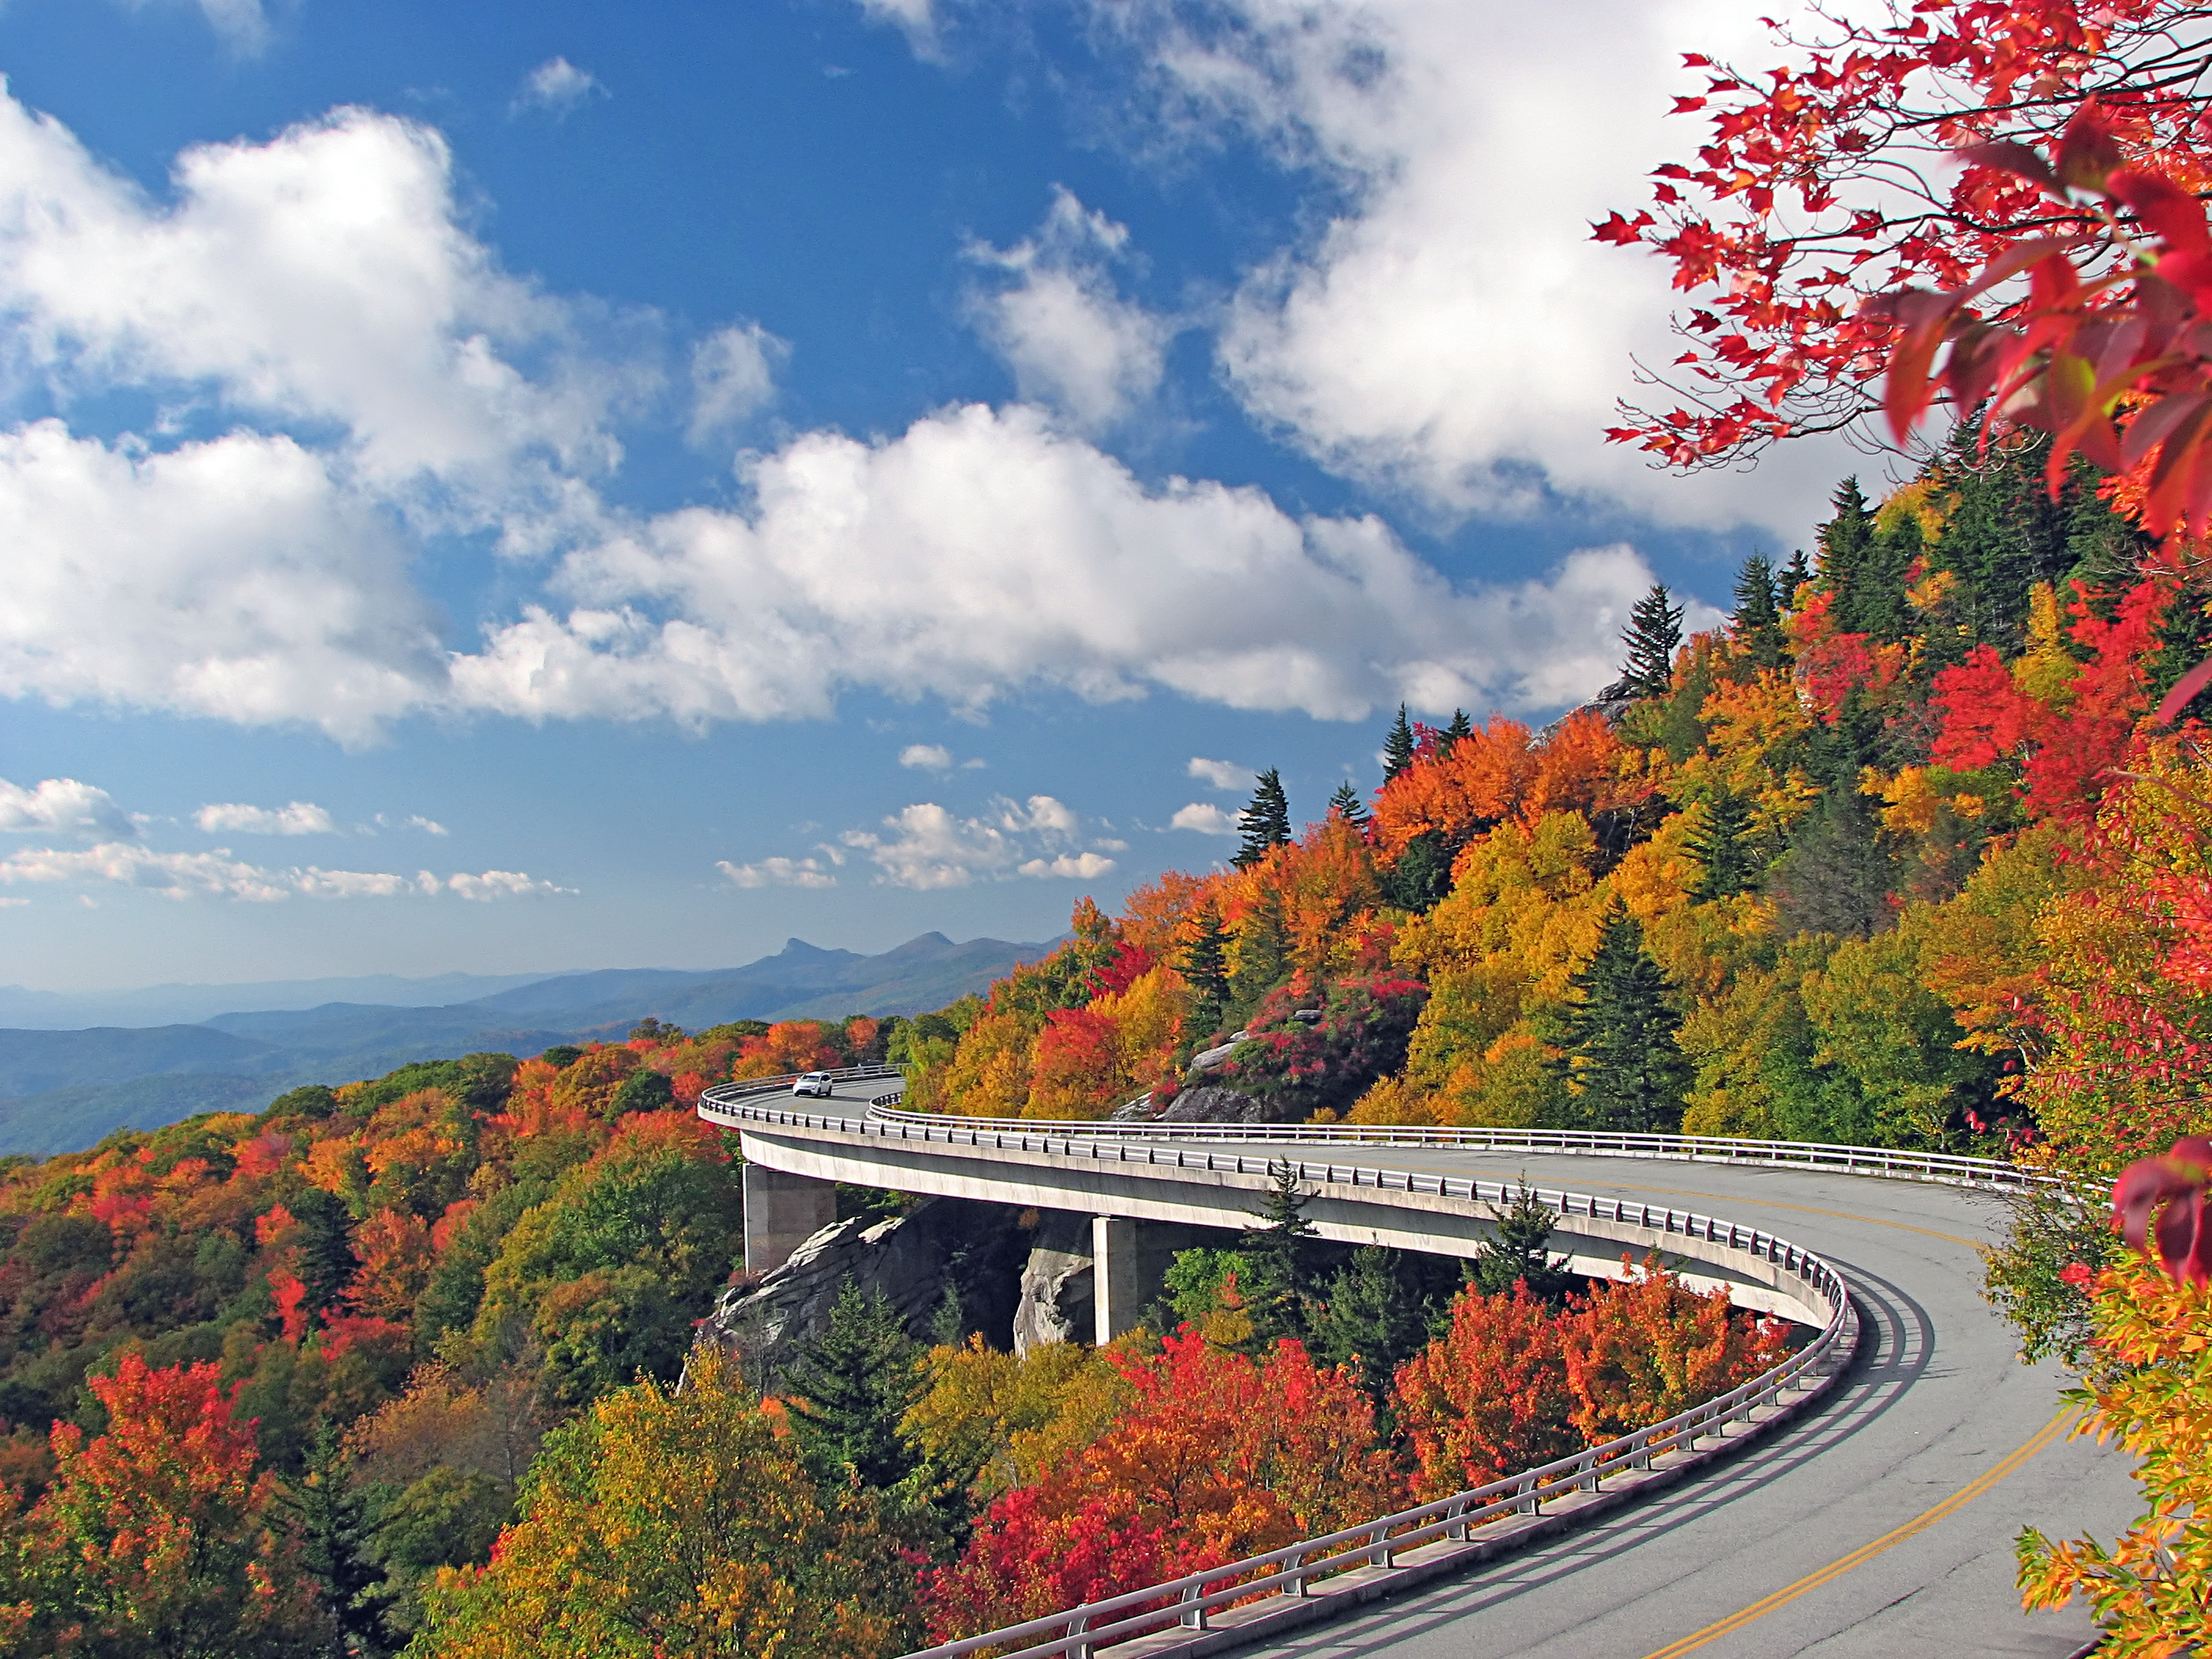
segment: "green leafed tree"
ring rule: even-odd
[[[1702,866],[1692,894],[1702,902],[1732,896],[1749,890],[1759,875],[1759,863],[1753,836],[1753,805],[1742,796],[1723,792],[1704,802],[1686,840],[1686,848]]]
[[[1371,815],[1361,793],[1350,781],[1340,784],[1328,802],[1329,811],[1342,819],[1354,829],[1364,832],[1371,820]]]
[[[1449,754],[1458,743],[1472,734],[1472,724],[1470,717],[1464,709],[1455,709],[1452,719],[1438,737],[1437,752],[1440,756]]]
[[[1239,818],[1240,846],[1232,861],[1239,869],[1250,867],[1262,861],[1274,848],[1288,845],[1292,838],[1287,799],[1278,769],[1269,768],[1260,774],[1252,799]]]
[[[1781,628],[1781,599],[1772,564],[1763,554],[1753,554],[1746,559],[1734,587],[1735,608],[1731,620],[1736,637],[1754,666],[1763,669],[1777,668],[1783,661],[1784,639]]]
[[[1416,744],[1408,718],[1407,706],[1401,702],[1394,722],[1386,738],[1383,751],[1383,781],[1387,783],[1403,773],[1414,761]]]
[[[882,1491],[895,1486],[915,1468],[915,1452],[898,1434],[899,1423],[917,1396],[921,1384],[916,1368],[923,1352],[881,1292],[865,1293],[848,1278],[836,1300],[826,1333],[803,1350],[784,1376],[789,1410],[809,1462],[824,1479],[837,1480],[848,1470],[866,1487]]]
[[[1673,604],[1668,588],[1657,584],[1632,610],[1630,625],[1625,634],[1626,658],[1620,679],[1608,695],[1640,700],[1665,696],[1671,689],[1675,653],[1683,638],[1684,608]]]
[[[1692,1073],[1675,1040],[1680,1018],[1674,1006],[1674,989],[1647,949],[1640,925],[1618,905],[1606,916],[1596,952],[1572,978],[1575,1001],[1568,1012],[1567,1065],[1583,1116],[1594,1128],[1631,1133],[1673,1133],[1680,1127],[1683,1100]]]

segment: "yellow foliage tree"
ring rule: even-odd
[[[681,1395],[647,1382],[601,1399],[586,1417],[551,1437],[534,1468],[521,1516],[503,1534],[489,1566],[442,1571],[429,1599],[429,1623],[407,1650],[410,1659],[655,1659],[675,1653],[707,1659],[866,1659],[920,1646],[912,1567],[872,1499],[857,1489],[817,1487],[795,1451],[711,1350],[701,1352]]]

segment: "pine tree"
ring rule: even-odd
[[[1758,873],[1759,863],[1750,841],[1753,807],[1747,799],[1724,791],[1705,802],[1686,842],[1686,849],[1701,864],[1702,871],[1692,896],[1702,902],[1732,896],[1749,890]]]
[[[1571,979],[1577,1000],[1568,1016],[1570,1073],[1590,1127],[1626,1133],[1673,1133],[1678,1128],[1691,1071],[1674,1038],[1680,1020],[1670,1000],[1671,985],[1645,947],[1642,928],[1618,903],[1605,918],[1596,953]]]
[[[1270,768],[1260,774],[1251,802],[1238,819],[1242,842],[1232,861],[1238,869],[1247,869],[1262,861],[1274,847],[1289,845],[1291,836],[1287,799],[1277,769]]]
[[[1236,1247],[1242,1261],[1239,1286],[1252,1326],[1254,1347],[1263,1350],[1282,1337],[1304,1340],[1310,1331],[1309,1304],[1313,1295],[1312,1245],[1318,1233],[1303,1212],[1314,1194],[1300,1188],[1295,1164],[1285,1158],[1269,1165],[1270,1189],[1260,1209],[1253,1212],[1260,1224],[1242,1232]]]
[[[1746,559],[1735,585],[1735,610],[1732,619],[1738,641],[1758,669],[1778,667],[1783,660],[1783,636],[1781,628],[1781,601],[1771,562],[1763,555],[1754,554]]]
[[[301,1479],[284,1490],[285,1502],[297,1521],[303,1565],[317,1583],[337,1627],[343,1652],[361,1659],[384,1659],[401,1644],[387,1624],[387,1615],[397,1600],[370,1548],[370,1527],[362,1495],[348,1478],[346,1462],[336,1430],[325,1423],[308,1445]]]
[[[1630,625],[1623,637],[1628,651],[1620,680],[1608,693],[1609,696],[1644,699],[1664,696],[1671,688],[1674,656],[1682,639],[1683,608],[1671,605],[1669,592],[1663,584],[1656,585],[1632,608]]]
[[[1859,580],[1874,534],[1874,519],[1854,475],[1841,481],[1831,496],[1832,516],[1816,532],[1820,548],[1819,578],[1821,586],[1842,602]]]
[[[1791,558],[1778,573],[1778,586],[1779,603],[1785,611],[1796,605],[1799,592],[1812,580],[1812,572],[1803,550],[1800,549],[1794,551]]]
[[[1415,914],[1426,913],[1449,891],[1454,854],[1440,831],[1425,830],[1411,838],[1382,878],[1385,899],[1389,904]]]
[[[1322,1363],[1354,1367],[1364,1389],[1380,1410],[1388,1408],[1396,1368],[1427,1343],[1431,1310],[1429,1301],[1414,1285],[1409,1263],[1399,1251],[1382,1247],[1360,1247],[1330,1280],[1324,1305],[1312,1321],[1311,1348]]]
[[[1524,1176],[1510,1201],[1504,1206],[1488,1206],[1496,1231],[1480,1248],[1471,1265],[1471,1283],[1485,1295],[1509,1294],[1516,1282],[1524,1282],[1529,1293],[1556,1306],[1562,1304],[1567,1293],[1577,1287],[1579,1276],[1567,1270],[1567,1258],[1551,1256],[1547,1246],[1559,1217],[1528,1185]]]
[[[1472,734],[1471,719],[1464,709],[1455,709],[1452,720],[1439,735],[1437,751],[1440,757],[1449,753],[1458,742]]]
[[[1194,919],[1196,930],[1185,945],[1176,968],[1190,989],[1193,1000],[1189,1029],[1200,1037],[1219,1030],[1231,988],[1226,964],[1228,936],[1215,907],[1208,902],[1199,908]]]
[[[1364,834],[1371,821],[1371,815],[1361,794],[1350,781],[1340,784],[1329,800],[1329,811],[1340,817],[1352,828]]]
[[[1395,721],[1387,735],[1383,752],[1383,781],[1386,784],[1404,772],[1413,762],[1416,746],[1405,702],[1401,702]]]
[[[915,1454],[898,1434],[898,1425],[917,1395],[920,1384],[915,1368],[923,1351],[879,1291],[865,1295],[849,1276],[841,1289],[824,1334],[805,1347],[786,1372],[787,1405],[809,1462],[830,1478],[842,1480],[848,1468],[862,1486],[880,1490],[894,1486],[915,1467]]]

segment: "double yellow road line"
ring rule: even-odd
[[[2070,1407],[2062,1411],[2030,1440],[1972,1481],[1921,1515],[1813,1573],[1721,1620],[1656,1651],[1648,1659],[1675,1659],[1695,1651],[1818,1589],[1946,1518],[1999,1483],[2040,1452],[2070,1426],[2076,1412]]]

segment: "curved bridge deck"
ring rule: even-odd
[[[2053,1535],[2115,1533],[2138,1509],[2124,1455],[2050,1431],[2059,1413],[2057,1367],[2021,1365],[2010,1334],[1981,1298],[1978,1246],[1998,1237],[2003,1218],[1994,1198],[1959,1188],[1807,1170],[1539,1152],[1365,1144],[1322,1150],[1308,1139],[1243,1139],[1232,1149],[1249,1159],[1327,1160],[1398,1172],[1410,1191],[1322,1189],[1340,1212],[1328,1231],[1354,1237],[1366,1209],[1393,1211],[1384,1243],[1436,1229],[1429,1248],[1462,1255],[1466,1242],[1422,1188],[1431,1179],[1513,1182],[1710,1216],[1811,1249],[1836,1267],[1851,1286],[1863,1328],[1859,1362],[1815,1408],[1743,1455],[1666,1493],[1470,1573],[1273,1643],[1265,1651],[1288,1656],[1390,1655],[1395,1659],[1672,1659],[1687,1654],[1885,1659],[1901,1655],[2067,1659],[2094,1639],[2084,1610],[2027,1616],[2014,1589],[2013,1536],[2030,1523]],[[1118,1197],[1103,1184],[1078,1200],[1057,1156],[978,1159],[954,1146],[901,1142],[909,1188],[1026,1203],[1094,1205],[1104,1215],[1163,1201],[1156,1191]],[[801,1175],[831,1175],[859,1123],[812,1130],[743,1122],[702,1104],[702,1113],[745,1130],[747,1156]],[[1232,1183],[1184,1170],[1192,1211],[1249,1198],[1264,1179]],[[818,1104],[823,1115],[866,1110],[842,1099]],[[1176,1143],[1159,1136],[1164,1164]]]

